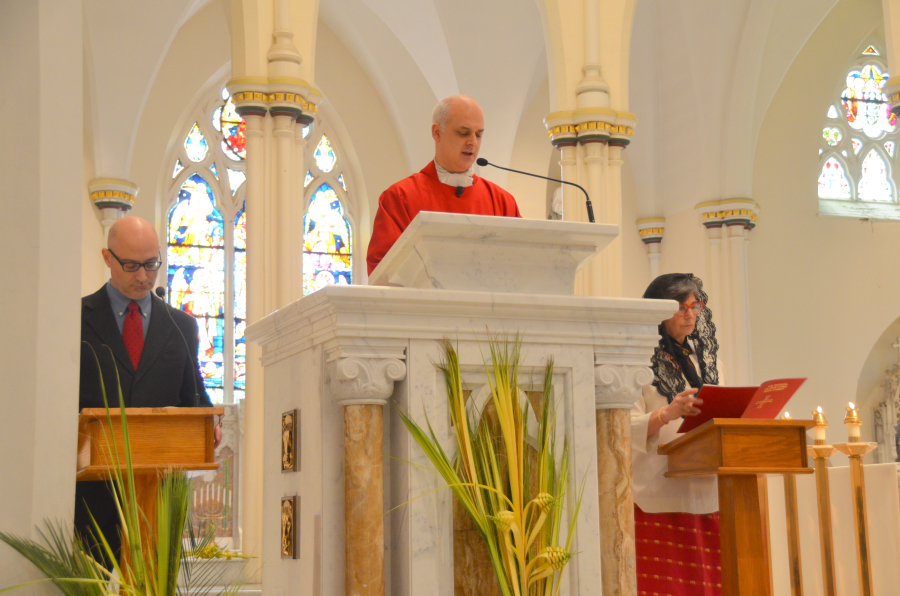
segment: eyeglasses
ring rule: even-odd
[[[690,310],[697,317],[704,309],[706,305],[702,302],[696,302],[690,305],[684,304],[680,304],[679,310],[676,314],[684,317]]]
[[[147,271],[156,271],[160,269],[162,262],[159,253],[157,260],[140,263],[132,261],[123,262],[112,250],[107,249],[121,266],[125,272],[136,272],[142,267]]]

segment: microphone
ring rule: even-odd
[[[590,224],[591,223],[595,223],[595,220],[591,201],[587,192],[583,187],[575,183],[548,177],[504,167],[491,163],[487,159],[479,157],[476,161],[477,165],[482,166],[490,165],[499,169],[531,176],[538,178],[570,185],[577,187],[585,194],[587,211]]]
[[[157,296],[164,301],[163,308],[178,333],[181,337],[187,352],[190,361],[192,365],[191,378],[193,383],[194,395],[193,394],[194,407],[198,407],[199,403],[199,394],[197,380],[199,367],[193,355],[184,335],[169,311],[169,306],[165,301],[167,290],[163,287],[157,287],[154,291]]]
[[[462,186],[457,186],[456,189],[456,195],[457,197],[461,197],[463,193],[464,189],[464,187]]]

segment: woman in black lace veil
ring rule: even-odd
[[[679,311],[659,325],[660,340],[651,360],[654,381],[644,388],[631,413],[638,593],[717,596],[721,594],[721,582],[717,488],[715,478],[665,478],[666,458],[657,454],[657,447],[674,439],[684,416],[697,415],[703,403],[695,395],[704,384],[720,384],[720,376],[717,359],[718,347],[711,311],[707,306],[708,297],[700,279],[688,273],[658,276],[645,291],[643,298],[673,300],[679,303]]]

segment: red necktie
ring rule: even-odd
[[[133,301],[128,304],[127,309],[128,313],[125,319],[123,329],[123,338],[125,346],[135,370],[135,372],[138,368],[144,343],[143,324],[137,303]]]

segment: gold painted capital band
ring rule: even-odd
[[[133,205],[135,201],[135,196],[121,191],[102,190],[93,192],[90,194],[90,198],[95,202],[102,199],[118,199],[130,201]]]

